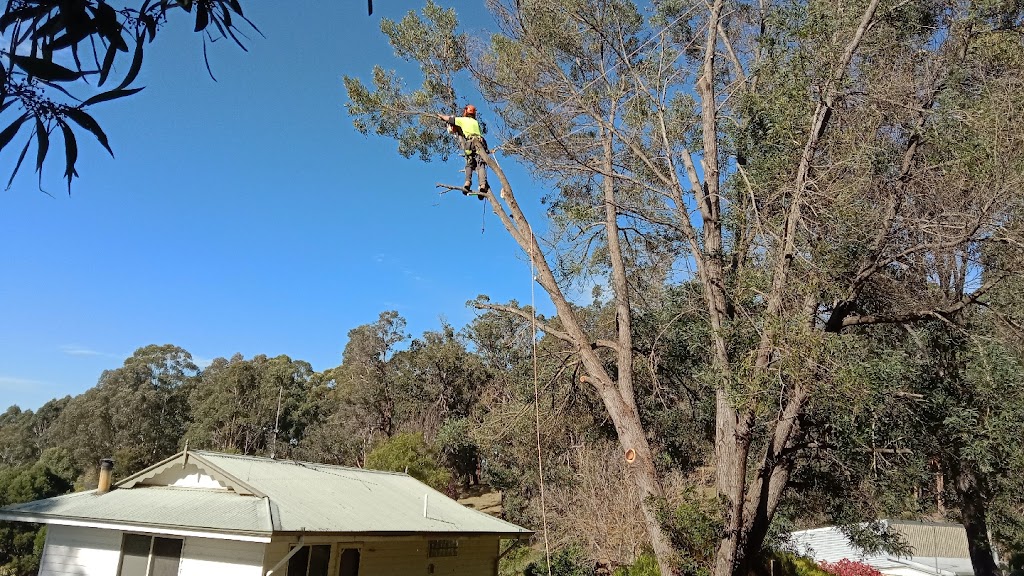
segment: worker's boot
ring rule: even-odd
[[[488,193],[489,192],[489,188],[487,184],[485,182],[480,188],[478,194],[478,199],[482,201]]]
[[[464,184],[462,191],[463,195],[469,195],[472,191],[472,182],[468,179]]]

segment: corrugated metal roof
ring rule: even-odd
[[[282,531],[373,532],[414,532],[529,533],[526,529],[463,506],[406,474],[376,471],[318,464],[247,457],[205,452],[193,452],[198,456],[269,497],[274,506],[275,524]]]
[[[839,527],[828,527],[792,532],[789,536],[794,551],[820,561],[835,562],[844,558],[862,561],[886,573],[905,572],[907,568],[922,574],[948,576],[973,573],[967,549],[965,528],[960,524],[883,520],[888,529],[900,533],[913,550],[911,556],[904,558],[887,555],[867,555],[851,543]]]
[[[86,492],[1,508],[0,519],[5,513],[98,521],[139,523],[147,525],[243,532],[423,533],[531,534],[529,530],[463,506],[405,474],[373,471],[328,465],[206,452],[188,451],[122,480],[114,490],[102,495]],[[147,485],[143,480],[150,481],[162,472],[184,466],[187,457],[188,465],[195,465],[228,482],[231,490],[182,489]]]
[[[6,507],[0,511],[24,515],[172,527],[190,527],[216,531],[270,534],[271,520],[266,499],[250,496],[243,496],[225,491],[156,487],[133,490],[114,490],[102,495],[94,491],[82,492]]]
[[[795,552],[812,558],[817,561],[836,562],[843,559],[865,560],[866,555],[852,544],[844,533],[838,527],[825,527],[821,528],[791,532],[789,536]]]

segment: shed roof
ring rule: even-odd
[[[911,571],[916,574],[947,576],[958,576],[964,574],[974,574],[968,552],[965,528],[959,524],[935,522],[920,522],[901,520],[881,520],[886,529],[899,533],[910,548],[910,556],[904,557],[884,553],[868,554],[853,544],[840,527],[833,526],[790,532],[790,542],[794,551],[818,561],[836,562],[844,558],[861,561],[880,570],[884,574]]]
[[[529,530],[466,507],[405,474],[303,462],[198,451],[185,451],[118,482],[109,493],[83,492],[1,508],[0,519],[25,520],[48,523],[76,521],[116,523],[230,533],[271,535],[280,532],[383,534],[450,533],[512,535],[529,535]],[[215,488],[180,488],[170,484],[196,470],[214,481]]]

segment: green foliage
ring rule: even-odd
[[[451,479],[450,472],[439,464],[432,448],[425,442],[421,433],[401,433],[387,440],[368,454],[366,458],[366,467],[370,469],[398,472],[403,472],[440,491],[446,490]]]
[[[503,554],[499,562],[498,572],[498,576],[522,576],[527,566],[539,555],[537,550],[531,547],[518,542],[514,542],[507,545],[513,548],[510,550],[502,550]]]
[[[776,552],[758,561],[758,574],[773,574],[777,576],[830,576],[830,573],[824,570],[812,559],[787,553]]]
[[[477,467],[479,460],[478,447],[472,438],[469,420],[463,418],[447,420],[439,430],[434,442],[439,448],[441,454],[446,464],[463,482],[467,487],[470,483],[479,484]]]
[[[113,151],[101,126],[88,111],[97,104],[133,95],[143,88],[129,88],[140,72],[146,45],[152,44],[169,19],[182,12],[194,13],[194,30],[201,35],[205,53],[206,43],[228,38],[243,49],[239,24],[255,29],[244,15],[239,0],[145,0],[137,4],[130,2],[108,3],[102,0],[41,0],[28,3],[8,1],[0,19],[0,32],[8,43],[6,63],[0,73],[0,113],[7,118],[0,136],[0,151],[9,148],[26,123],[32,128],[23,145],[8,182],[9,187],[33,143],[36,149],[35,168],[41,183],[44,160],[48,157],[52,136],[59,131],[64,147],[64,173],[70,193],[71,180],[78,175],[78,133],[88,133],[113,156]],[[115,87],[105,86],[117,64],[130,57],[125,74]],[[98,75],[95,83],[89,78]]]
[[[0,507],[12,504],[32,501],[63,494],[71,490],[72,486],[70,482],[56,474],[43,464],[38,463],[30,466],[0,470]],[[28,576],[36,574],[45,538],[45,527],[16,522],[0,522],[0,573],[8,571],[14,576]]]
[[[631,564],[618,567],[613,571],[613,576],[661,576],[659,567],[656,559],[651,553],[643,553]]]
[[[392,310],[380,314],[377,322],[349,330],[349,339],[343,354],[343,362],[338,374],[338,387],[345,400],[355,411],[351,416],[366,421],[369,428],[389,438],[396,432],[396,420],[404,411],[403,403],[405,398],[400,387],[400,383],[392,364],[398,346],[409,337],[405,332],[405,319]]]
[[[722,520],[715,501],[705,498],[694,492],[687,492],[680,503],[673,507],[663,505],[659,510],[659,520],[664,528],[676,552],[676,557],[673,561],[679,573],[688,576],[707,576],[713,573],[715,546],[720,538],[723,529]]]
[[[438,113],[455,114],[459,108],[455,90],[455,77],[468,66],[466,37],[456,32],[458,22],[453,9],[445,9],[429,0],[422,11],[422,18],[412,10],[398,23],[386,18],[381,20],[381,29],[387,36],[397,55],[405,60],[419,64],[424,80],[419,90],[405,93],[403,80],[394,73],[377,66],[372,71],[372,90],[356,77],[345,76],[343,80],[349,99],[346,107],[354,119],[354,127],[363,134],[373,133],[398,139],[399,153],[406,157],[416,155],[424,162],[436,156],[446,160],[454,149],[451,138],[444,131],[444,123],[433,115]]]
[[[522,576],[548,576],[550,571],[550,576],[591,576],[593,571],[591,562],[589,562],[583,549],[577,546],[570,546],[551,553],[550,566],[544,557],[527,565]]]
[[[118,470],[131,471],[139,470],[176,452],[190,421],[189,398],[200,372],[188,352],[173,345],[151,345],[139,349],[117,369],[104,371],[95,387],[69,401],[47,432],[48,441],[69,451],[75,468],[91,478],[100,459],[106,457],[114,457]]]
[[[287,454],[292,446],[298,443],[311,417],[306,413],[316,408],[309,404],[313,371],[307,362],[294,360],[284,355],[271,358],[259,354],[248,361],[238,354],[229,359],[218,358],[206,369],[189,397],[193,422],[186,433],[193,447],[248,454]]]

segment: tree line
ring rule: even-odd
[[[145,345],[81,395],[51,400],[35,411],[11,406],[0,417],[0,505],[95,487],[98,459],[112,456],[121,475],[139,470],[185,447],[403,471],[455,496],[500,490],[503,517],[540,531],[546,523],[554,573],[588,573],[596,563],[626,566],[646,562],[656,571],[633,470],[619,447],[617,432],[573,351],[556,337],[533,338],[531,322],[518,316],[487,310],[460,331],[448,325],[411,338],[399,313],[387,310],[374,322],[350,330],[340,365],[317,373],[307,362],[283,356],[221,357],[200,370],[187,350],[171,345]],[[905,330],[873,329],[830,351],[830,387],[815,396],[803,418],[802,452],[757,561],[773,557],[790,529],[838,522],[868,549],[898,548],[900,543],[862,523],[888,517],[981,520],[1006,559],[1024,544],[1021,487],[1024,398],[1020,340],[982,312],[951,325],[934,321]],[[636,309],[634,335],[638,412],[647,432],[667,497],[656,505],[658,522],[672,542],[672,569],[684,574],[711,574],[716,540],[724,529],[721,503],[715,492],[715,396],[708,328],[692,306],[700,291],[691,283],[668,289],[655,307]],[[0,563],[12,575],[34,574],[44,531],[9,523],[0,528]],[[546,573],[546,560],[529,547],[510,555],[502,569],[512,573]],[[599,299],[574,311],[594,327],[614,325],[614,304]],[[558,326],[558,317],[538,320]],[[538,464],[543,466],[544,502]]]

